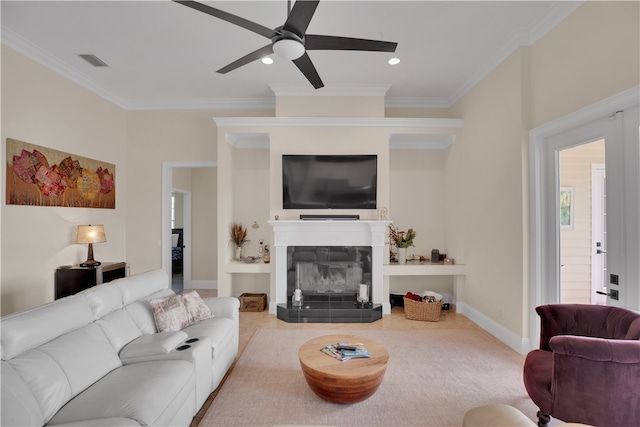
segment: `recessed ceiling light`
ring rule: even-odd
[[[400,60],[401,59],[393,57],[395,58],[392,58],[387,62],[391,65],[396,65],[400,63]]]
[[[262,58],[261,62],[268,65],[273,64],[273,59],[269,57],[265,57],[263,58]]]

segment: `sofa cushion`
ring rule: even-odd
[[[158,332],[169,331],[178,331],[189,325],[189,315],[181,297],[177,295],[172,295],[167,297],[153,299],[149,301],[154,317]]]
[[[142,335],[142,333],[125,309],[121,309],[111,313],[95,322],[103,331],[109,341],[116,351],[120,351],[124,346]]]
[[[120,287],[122,294],[123,305],[126,305],[138,300],[144,299],[149,296],[163,289],[170,289],[170,286],[168,274],[163,270],[154,270],[148,272],[112,281],[112,284]]]
[[[34,309],[10,315],[2,318],[1,325],[2,333],[0,337],[4,353],[3,358],[8,360],[51,340],[65,333],[86,325],[93,321],[93,314],[84,295],[74,295]]]
[[[63,335],[33,350],[27,352],[9,361],[10,365],[20,376],[27,385],[38,402],[45,422],[49,421],[52,416],[72,398],[113,370],[121,366],[121,362],[116,352],[97,325],[92,324]]]
[[[2,379],[2,385],[0,393],[1,400],[0,425],[7,426],[31,426],[44,424],[42,413],[39,406],[32,393],[18,374],[8,363],[3,361],[1,364],[0,376]]]
[[[189,323],[190,325],[212,317],[212,314],[209,308],[196,290],[185,290],[179,294],[182,299],[189,316]]]
[[[158,425],[169,425],[173,416],[183,406],[195,407],[195,378],[194,365],[184,360],[164,360],[130,364],[114,370],[68,403],[51,420],[50,425],[69,423],[99,418],[119,417],[132,419],[145,426]]]
[[[99,319],[114,311],[123,308],[122,296],[120,287],[114,285],[110,282],[108,283],[99,285],[88,289],[83,292],[94,314],[94,319]]]
[[[155,293],[150,296],[139,301],[133,302],[125,306],[125,309],[131,318],[143,334],[149,334],[158,332],[152,310],[148,300],[174,295],[173,291],[169,289],[166,289]]]

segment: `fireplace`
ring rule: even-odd
[[[272,296],[269,310],[283,320],[297,322],[371,322],[390,312],[389,302],[383,302],[383,270],[385,237],[389,221],[348,220],[344,221],[301,220],[297,221],[269,221],[274,230],[274,240],[276,272],[275,280],[276,295]],[[296,288],[301,290],[304,300],[304,305],[292,308],[292,297]],[[371,304],[358,304],[361,286],[366,284],[366,293]]]
[[[371,282],[371,246],[288,246],[287,251],[287,295],[290,299],[296,289],[300,289],[304,296],[318,296],[335,294],[340,295],[352,295],[355,300],[355,295],[359,293],[361,285],[366,285],[368,298]]]

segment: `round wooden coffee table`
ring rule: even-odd
[[[301,367],[309,387],[320,397],[326,400],[337,403],[353,403],[362,401],[373,395],[382,382],[387,365],[389,355],[385,347],[377,342],[360,336],[350,335],[328,335],[311,339],[301,346],[298,353]],[[372,358],[356,358],[345,361],[340,361],[322,352],[322,348],[329,344],[335,344],[340,342],[361,343],[365,345]]]

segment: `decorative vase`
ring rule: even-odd
[[[406,264],[406,252],[407,248],[398,248],[398,264]]]
[[[263,262],[266,263],[270,263],[270,252],[269,245],[265,245],[263,253]]]
[[[235,253],[235,259],[237,260],[241,260],[242,258],[242,247],[240,246],[236,246]]]

